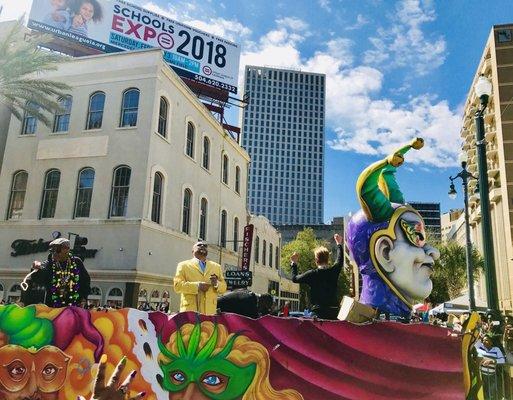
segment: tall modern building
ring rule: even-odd
[[[441,222],[440,203],[422,202],[408,202],[412,207],[419,212],[419,214],[423,217],[428,233],[432,234],[435,238],[438,243],[441,239]]]
[[[462,150],[468,154],[468,170],[477,176],[476,128],[474,120],[475,111],[479,101],[475,93],[475,84],[480,75],[484,74],[492,82],[492,91],[484,118],[490,209],[498,296],[500,309],[508,314],[513,312],[513,106],[513,23],[505,25],[496,25],[492,28],[481,57],[465,103],[461,132],[463,143]],[[476,181],[472,179],[469,183],[469,192],[470,220],[472,241],[481,252],[483,247],[480,205],[478,196],[474,193]],[[485,291],[484,279],[480,283],[483,294]]]
[[[247,66],[245,72],[245,90],[250,96],[250,103],[244,111],[243,126],[243,146],[251,156],[248,193],[248,203],[251,213],[264,215],[275,225],[304,224],[321,224],[323,220],[324,162],[325,94],[325,75],[321,74],[254,66]]]

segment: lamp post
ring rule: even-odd
[[[448,194],[450,198],[454,200],[456,197],[456,193],[454,182],[457,178],[461,178],[464,194],[464,211],[465,221],[466,243],[466,262],[467,276],[469,291],[469,310],[473,312],[476,308],[475,302],[473,270],[472,251],[472,244],[470,238],[470,228],[468,206],[468,179],[478,179],[467,170],[467,153],[461,153],[459,158],[462,169],[455,177],[450,176],[449,178],[451,182],[450,189]]]
[[[496,276],[494,257],[494,251],[491,225],[489,192],[487,168],[486,148],[484,122],[484,112],[487,106],[489,97],[491,94],[492,86],[489,80],[482,74],[478,79],[475,88],[475,92],[480,101],[480,106],[477,110],[475,115],[476,135],[476,140],[478,163],[478,168],[479,184],[481,195],[481,199],[480,204],[484,262],[486,278],[487,296],[488,310],[495,315],[499,315],[499,309]]]

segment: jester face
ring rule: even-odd
[[[67,370],[70,357],[54,346],[45,346],[35,352],[16,345],[7,345],[0,348],[0,394],[2,399],[9,400],[27,399],[34,400],[50,400],[57,399],[59,389],[63,386],[67,375]]]
[[[218,332],[216,326],[212,335],[202,348],[199,347],[201,326],[198,322],[194,327],[186,348],[179,329],[176,338],[178,354],[171,353],[159,339],[159,346],[162,354],[172,361],[168,363],[160,362],[160,366],[164,376],[161,384],[164,389],[170,392],[170,400],[187,399],[193,399],[202,400],[206,399],[223,400],[234,400],[241,399],[253,380],[256,370],[256,365],[238,366],[226,358],[230,353],[238,335],[233,335],[221,350],[214,353],[217,342]]]
[[[429,296],[432,290],[432,282],[430,277],[433,272],[435,260],[439,258],[439,251],[426,243],[426,234],[423,220],[417,212],[407,207],[400,207],[395,212],[388,227],[377,232],[371,237],[371,255],[378,272],[395,293],[410,303],[416,299],[423,299]]]

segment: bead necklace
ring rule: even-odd
[[[75,261],[70,257],[68,257],[64,266],[59,261],[54,261],[53,270],[53,274],[51,292],[51,296],[53,307],[62,307],[70,305],[77,305],[79,300],[79,270]]]

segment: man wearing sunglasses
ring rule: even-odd
[[[24,291],[30,285],[38,285],[44,288],[45,293],[44,298],[44,303],[51,307],[82,306],[86,304],[90,289],[90,277],[80,258],[74,256],[70,254],[70,240],[63,238],[58,238],[50,243],[50,255],[46,261],[42,262],[35,261],[33,264],[33,271],[27,276],[22,284]]]
[[[217,308],[217,297],[226,291],[226,285],[220,265],[207,259],[208,251],[208,247],[206,242],[200,241],[193,246],[192,251],[194,258],[178,263],[177,270],[174,279],[174,288],[175,292],[181,294],[180,308],[180,312],[189,311],[194,311],[208,315],[215,315]]]

